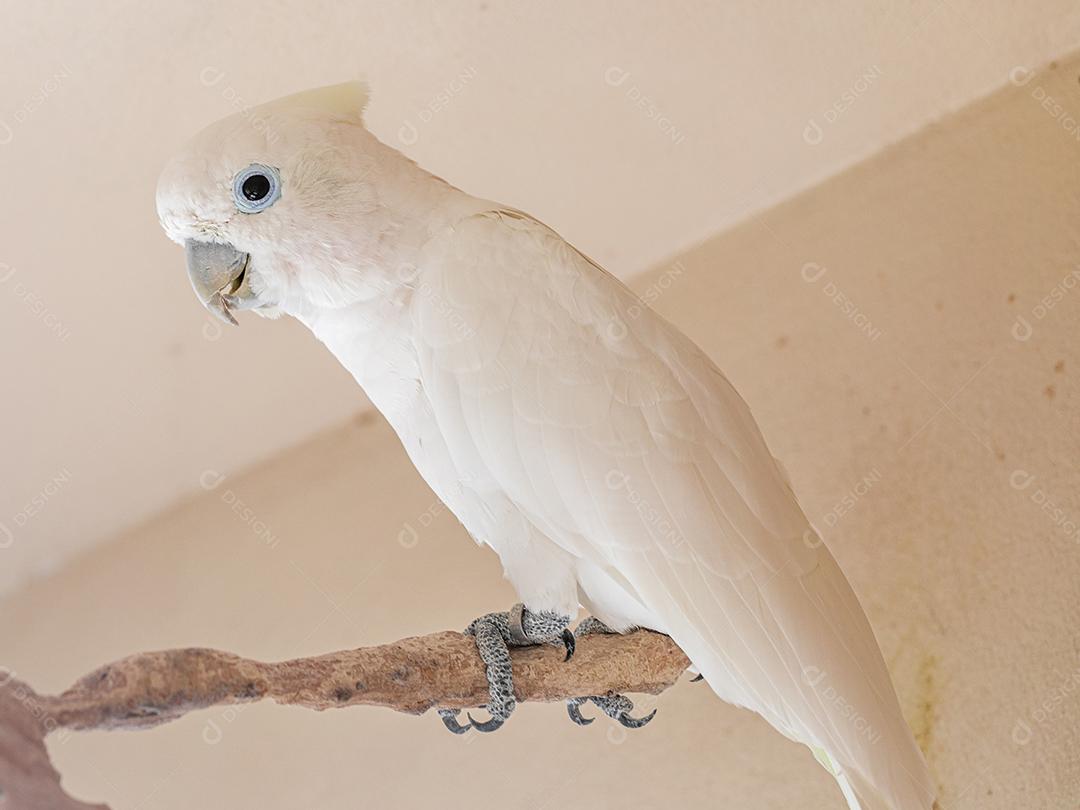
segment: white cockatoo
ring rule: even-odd
[[[394,428],[417,470],[476,540],[495,549],[524,606],[479,618],[469,628],[488,667],[491,720],[472,723],[482,731],[500,726],[515,706],[507,645],[563,641],[571,654],[574,636],[565,629],[582,606],[592,614],[585,631],[621,632],[639,626],[671,635],[720,698],[759,713],[781,733],[812,748],[836,777],[851,809],[927,810],[934,805],[934,785],[902,713],[875,637],[852,588],[804,514],[741,396],[700,348],[609,274],[542,223],[521,211],[461,192],[378,140],[364,127],[365,86],[352,83],[300,93],[232,116],[203,130],[163,171],[156,196],[160,220],[169,237],[185,247],[191,280],[202,303],[224,320],[240,309],[297,317],[335,354]],[[604,712],[628,726],[644,725],[623,696],[591,697]],[[448,728],[461,732],[453,712],[443,712]],[[583,699],[569,703],[572,718],[584,724],[578,708]]]

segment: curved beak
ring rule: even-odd
[[[259,304],[257,297],[253,294],[248,283],[247,269],[250,256],[235,249],[231,245],[190,240],[185,240],[185,253],[189,277],[196,295],[206,308],[223,322],[238,325],[231,311],[253,308]]]

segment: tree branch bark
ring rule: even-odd
[[[167,722],[194,710],[265,699],[320,710],[358,705],[377,705],[417,715],[433,707],[466,708],[485,704],[488,696],[486,676],[472,639],[457,632],[446,631],[381,645],[274,663],[260,662],[217,650],[194,648],[135,654],[90,672],[59,696],[42,696],[10,673],[0,673],[0,805],[11,810],[108,810],[102,805],[87,805],[64,795],[43,743],[47,734],[63,729],[141,729]],[[690,662],[667,635],[640,630],[624,635],[590,635],[579,640],[573,660],[564,663],[562,645],[511,649],[517,701],[557,701],[577,696],[617,692],[660,693],[676,681]]]

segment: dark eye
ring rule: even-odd
[[[256,213],[269,207],[279,198],[281,190],[280,176],[276,168],[260,164],[252,164],[234,177],[233,190],[235,204],[240,211],[247,213]]]
[[[271,181],[263,174],[252,174],[243,182],[242,189],[242,193],[247,200],[254,202],[258,202],[264,199],[270,194],[272,187]]]

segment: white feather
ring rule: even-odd
[[[428,174],[374,138],[339,106],[367,99],[362,87],[278,101],[265,109],[284,142],[279,146],[230,119],[209,130],[164,173],[158,196],[162,221],[173,238],[223,238],[251,254],[252,283],[267,303],[302,319],[334,352],[392,424],[422,475],[473,536],[498,552],[510,581],[529,607],[576,614],[581,604],[615,629],[643,626],[670,634],[721,698],[757,712],[784,734],[823,753],[853,810],[927,810],[933,806],[934,786],[905,721],[871,627],[842,571],[808,522],[742,398],[701,350],[614,279],[545,226],[522,213],[470,197]],[[285,190],[279,203],[259,219],[213,214],[230,208],[222,195],[232,171],[255,159],[281,166]],[[191,184],[208,165],[215,168],[201,188]]]
[[[518,212],[502,209],[470,215],[425,245],[405,302],[379,323],[379,342],[356,341],[352,314],[319,319],[315,326],[388,416],[420,471],[473,535],[497,551],[513,584],[529,607],[576,613],[579,602],[612,627],[644,626],[671,634],[722,699],[758,712],[786,736],[826,751],[854,809],[930,808],[934,794],[925,764],[904,721],[871,628],[847,580],[808,523],[742,399],[706,356],[688,339],[546,227]],[[362,368],[354,363],[360,343],[368,346]]]

